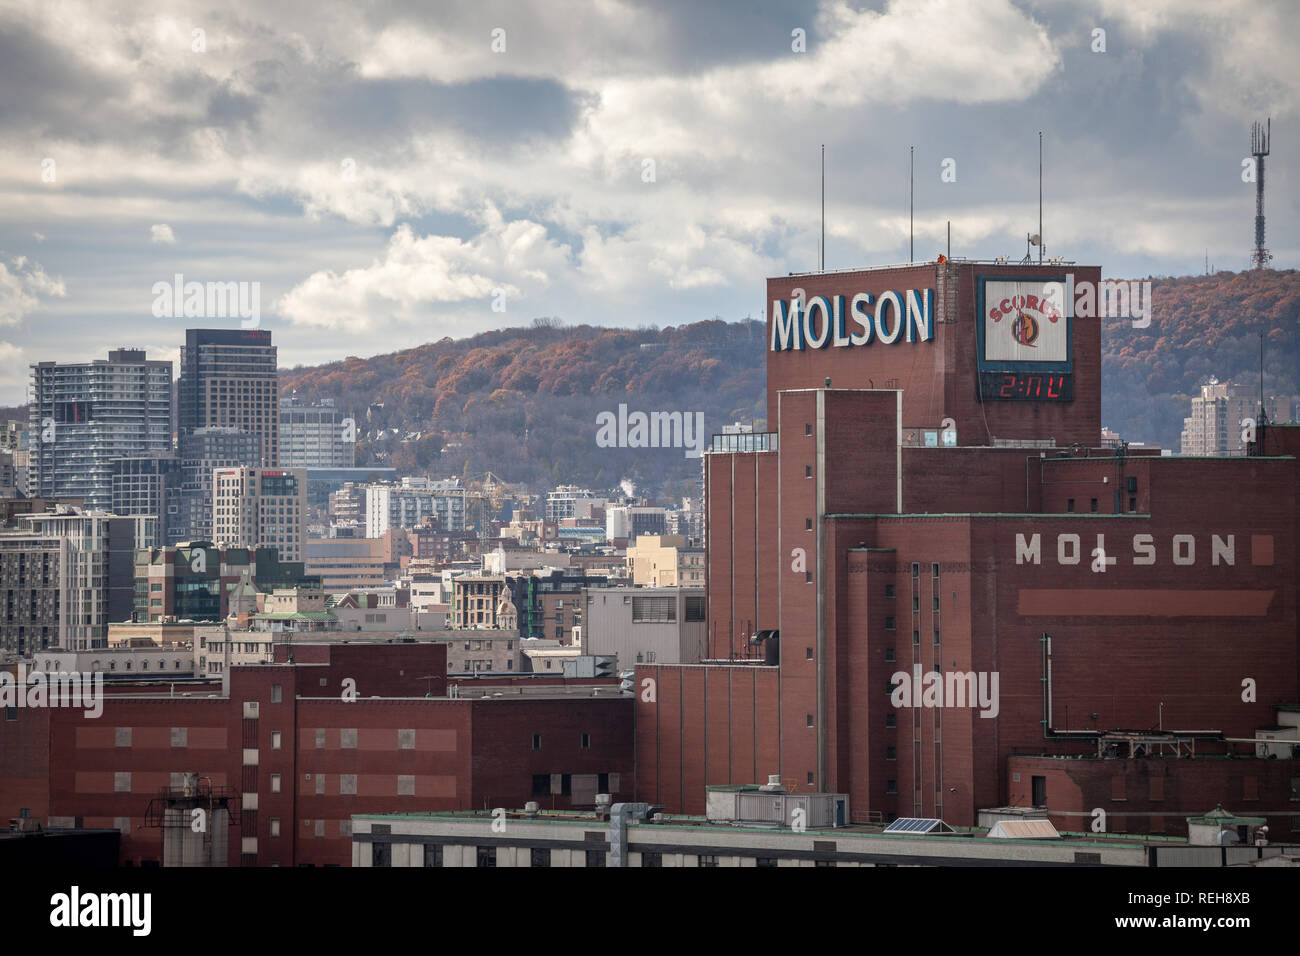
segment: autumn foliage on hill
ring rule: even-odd
[[[1300,390],[1300,274],[1295,270],[1262,270],[1237,273],[1220,272],[1215,275],[1152,279],[1152,321],[1147,329],[1132,328],[1132,319],[1103,318],[1103,423],[1127,439],[1158,443],[1177,452],[1183,418],[1189,414],[1189,401],[1210,378],[1259,386],[1260,331],[1265,333],[1265,392],[1270,395],[1296,395]]]
[[[565,482],[606,489],[628,476],[645,491],[678,495],[698,492],[699,463],[675,449],[609,449],[596,446],[596,415],[625,403],[630,411],[704,412],[706,435],[734,421],[759,421],[764,414],[765,348],[763,323],[708,321],[663,330],[568,327],[540,319],[532,327],[493,331],[462,340],[448,339],[392,354],[281,371],[282,395],[295,390],[302,401],[331,397],[358,422],[358,464],[384,464],[442,475],[478,474],[490,469],[507,481],[528,483],[538,489]],[[1190,399],[1209,378],[1257,384],[1260,330],[1266,335],[1266,392],[1283,395],[1300,394],[1300,273],[1266,270],[1153,280],[1151,326],[1136,330],[1129,318],[1103,318],[1103,423],[1129,440],[1155,442],[1176,451]]]
[[[683,449],[600,448],[596,445],[597,415],[626,403],[628,411],[703,412],[707,435],[736,420],[748,422],[763,414],[764,364],[762,322],[727,323],[717,319],[656,331],[563,326],[541,319],[532,327],[493,331],[462,340],[450,339],[370,359],[351,358],[317,367],[281,371],[281,392],[309,402],[329,396],[358,423],[358,463],[386,464],[444,475],[476,474],[490,470],[506,480],[544,487],[571,482],[606,489],[629,477],[649,493],[698,494],[699,460],[685,458]]]

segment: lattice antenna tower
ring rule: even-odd
[[[1265,247],[1264,184],[1265,159],[1270,153],[1269,143],[1271,136],[1271,117],[1265,125],[1253,122],[1251,136],[1251,149],[1255,160],[1256,189],[1255,244],[1251,259],[1253,268],[1258,269],[1267,268],[1272,256]]]

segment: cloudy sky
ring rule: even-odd
[[[1253,186],[1241,180],[1251,120],[1273,116],[1274,155],[1267,163],[1269,242],[1278,268],[1295,268],[1299,246],[1300,20],[1285,0],[1096,0],[1080,3],[992,0],[853,2],[630,0],[429,3],[235,0],[114,5],[70,0],[0,1],[0,404],[24,401],[28,362],[85,360],[126,345],[175,361],[185,326],[238,326],[239,318],[156,317],[155,282],[257,282],[262,327],[272,330],[283,367],[382,352],[554,315],[571,323],[636,326],[762,315],[764,276],[817,268],[820,146],[826,144],[827,268],[907,261],[909,145],[915,147],[916,258],[934,258],[951,219],[954,256],[1022,255],[1037,220],[1037,131],[1046,137],[1046,254],[1102,265],[1108,276],[1184,275],[1246,266],[1253,241]]]

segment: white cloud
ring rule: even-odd
[[[158,244],[174,244],[176,239],[171,226],[166,224],[154,224],[150,226],[151,234],[151,243]]]
[[[39,307],[43,298],[67,296],[63,280],[49,277],[39,263],[29,263],[25,257],[19,256],[10,260],[9,266],[0,260],[0,325],[16,325],[26,315]]]
[[[406,324],[444,311],[447,306],[476,302],[485,314],[491,314],[493,299],[502,291],[507,302],[527,296],[527,290],[545,288],[556,273],[567,268],[570,249],[548,238],[544,226],[527,220],[506,221],[495,207],[488,205],[480,215],[482,230],[468,241],[445,235],[416,236],[409,224],[401,224],[391,237],[382,257],[369,265],[342,272],[318,271],[292,289],[279,303],[279,312],[292,323],[355,332],[374,331],[394,322]]]
[[[24,349],[9,342],[0,341],[0,388],[9,389],[25,388],[30,376],[30,368]]]

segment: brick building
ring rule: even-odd
[[[227,865],[350,865],[352,815],[358,813],[421,812],[521,805],[530,800],[558,810],[592,807],[598,779],[615,779],[625,799],[631,791],[631,698],[593,695],[593,686],[557,684],[524,697],[507,686],[475,687],[455,698],[446,697],[446,648],[441,644],[315,644],[296,642],[275,647],[276,663],[232,668],[225,682],[178,689],[140,683],[111,687],[98,720],[77,709],[17,709],[17,719],[0,722],[0,814],[18,818],[23,808],[50,826],[108,827],[121,831],[121,862],[137,865],[163,860],[163,830],[149,826],[150,803],[164,791],[179,792],[186,774],[198,774],[208,787],[234,795]],[[345,699],[349,679],[355,683],[356,699]]]
[[[1098,739],[1121,729],[1170,732],[1191,760],[1143,750],[1136,759],[1179,763],[1164,802],[1172,833],[1186,816],[1229,796],[1216,793],[1226,757],[1270,795],[1288,793],[1300,760],[1259,760],[1251,742],[1276,721],[1277,709],[1300,699],[1297,645],[1296,489],[1300,428],[1269,427],[1251,458],[1186,458],[1100,447],[1100,323],[1062,308],[1062,286],[1101,279],[1097,267],[1009,265],[963,261],[768,280],[768,432],[717,436],[705,455],[710,657],[727,663],[637,668],[637,797],[676,812],[701,812],[705,785],[747,784],[777,773],[791,786],[850,794],[855,816],[939,816],[954,825],[973,825],[979,809],[1021,800],[1073,813],[1080,808],[1079,774],[1096,778],[1084,790],[1109,812],[1113,831],[1149,832],[1150,816],[1123,816],[1127,801],[1107,782],[1132,770],[1129,760],[1098,756]],[[1047,775],[1041,793],[1029,792],[1031,773],[1014,769],[1030,755],[1071,756],[1070,772]],[[1290,800],[1267,807],[1276,837],[1293,831]],[[987,707],[968,698],[989,691]]]

